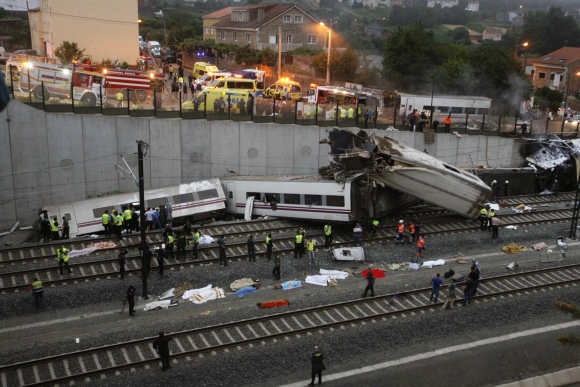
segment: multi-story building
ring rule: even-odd
[[[435,7],[435,5],[439,5],[443,8],[449,8],[454,7],[459,5],[458,0],[428,0],[427,6],[431,8]]]
[[[384,4],[389,7],[398,6],[403,6],[401,7],[407,6],[411,6],[413,5],[413,1],[411,0],[384,0],[383,4]]]
[[[207,15],[203,16],[203,39],[206,40],[211,39],[215,39],[216,37],[214,25],[223,18],[229,16],[233,7],[228,7],[223,9],[222,9]]]
[[[576,76],[580,68],[580,47],[564,47],[537,59],[528,59],[528,63],[532,62],[534,68],[532,81],[535,88],[540,88],[546,86],[556,90],[565,91],[568,76],[571,76],[571,92],[576,90],[580,81],[580,77]]]
[[[223,17],[213,25],[216,35],[216,43],[226,43],[244,46],[248,45],[259,50],[267,48],[278,51],[279,32],[281,28],[281,48],[283,52],[294,50],[303,47],[318,49],[324,47],[328,31],[327,26],[321,26],[318,20],[303,10],[295,4],[258,4],[238,7],[232,7],[230,15]]]
[[[95,60],[108,59],[135,64],[139,56],[138,5],[137,0],[112,0],[84,1],[81,6],[77,0],[40,0],[38,6],[28,11],[31,35],[32,48],[42,55],[54,58],[54,51],[65,41],[77,43],[79,48],[85,50],[85,55],[91,56]]]
[[[483,40],[489,40],[500,41],[502,38],[502,30],[499,28],[495,28],[487,27],[483,32]]]
[[[478,12],[479,10],[479,1],[469,1],[467,5],[466,10],[473,12]]]

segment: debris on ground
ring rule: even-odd
[[[549,248],[548,247],[548,245],[546,243],[543,242],[537,243],[531,246],[534,249],[532,250],[538,251]]]
[[[405,262],[403,263],[398,263],[388,264],[387,267],[388,270],[397,271],[402,271],[409,270],[411,262]]]
[[[516,243],[510,243],[512,244],[502,247],[502,251],[508,254],[513,254],[521,252],[529,251],[529,249],[520,245],[519,245]]]
[[[257,303],[258,308],[263,309],[273,308],[291,305],[289,301],[285,299],[280,299],[282,300],[277,300],[259,303]]]
[[[464,264],[468,263],[463,259],[461,258],[457,258],[456,261],[456,263],[460,264]]]
[[[510,264],[506,266],[506,268],[513,271],[520,266],[516,263],[518,262],[513,262],[511,263]]]

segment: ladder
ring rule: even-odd
[[[473,161],[470,153],[466,153],[466,157],[468,161],[470,166],[470,170],[473,175],[477,176],[474,163]]]

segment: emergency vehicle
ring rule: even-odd
[[[40,99],[54,97],[63,99],[70,98],[72,92],[74,100],[79,101],[86,106],[95,106],[101,99],[101,91],[103,92],[102,101],[106,100],[107,90],[115,93],[122,92],[126,97],[127,89],[131,90],[133,99],[144,102],[147,98],[153,80],[163,80],[162,74],[151,72],[127,70],[105,69],[98,71],[85,70],[85,68],[91,68],[90,65],[63,65],[41,62],[30,61],[16,63],[20,76],[19,90],[25,94],[30,91],[35,98]],[[160,108],[161,98],[158,98],[157,104]],[[44,83],[44,94],[42,89]]]
[[[323,104],[360,104],[367,104],[367,100],[371,97],[371,93],[360,92],[343,87],[329,86],[319,86],[315,84],[312,84],[307,96],[303,98],[304,102]]]
[[[280,78],[276,83],[264,90],[264,97],[273,97],[279,99],[286,99],[286,95],[290,92],[290,98],[293,100],[301,100],[302,96],[301,85],[297,82],[289,80],[289,78]],[[278,90],[278,93],[275,92]]]

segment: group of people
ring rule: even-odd
[[[498,237],[499,228],[501,221],[495,214],[495,210],[488,205],[487,205],[480,210],[479,218],[480,222],[480,228],[483,232],[487,227],[487,230],[492,232],[492,239],[497,239]]]
[[[70,231],[69,221],[66,216],[62,216],[62,223],[58,223],[58,217],[54,216],[52,220],[49,219],[48,215],[45,211],[40,222],[40,227],[43,240],[44,243],[48,243],[50,240],[55,241],[61,239],[69,239],[69,235]]]
[[[476,260],[473,260],[470,272],[465,278],[463,285],[463,294],[464,298],[462,306],[471,305],[472,297],[476,295],[479,282],[481,276],[481,272],[479,264]],[[456,296],[456,292],[457,284],[455,279],[451,277],[447,286],[449,289],[442,307],[443,309],[447,309],[448,304],[452,310]],[[437,303],[440,291],[444,285],[439,273],[437,273],[436,276],[431,279],[431,283],[432,289],[430,297],[430,301]]]
[[[492,191],[492,199],[497,203],[499,203],[500,191],[501,190],[497,180],[493,180],[490,186],[490,187]],[[511,187],[508,180],[506,180],[503,186],[503,192],[505,197],[511,196],[510,195]]]

